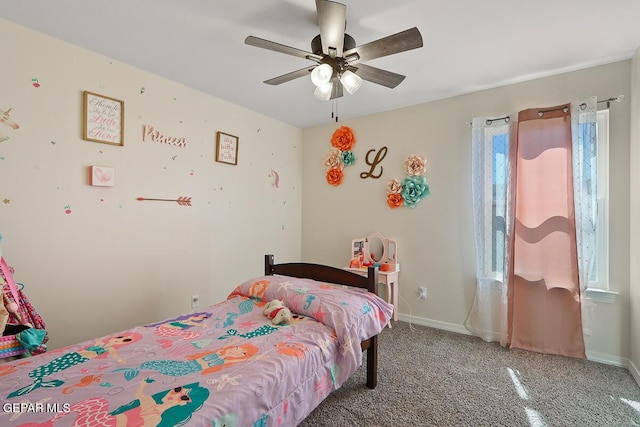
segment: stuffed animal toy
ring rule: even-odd
[[[263,310],[264,315],[265,315],[271,319],[271,323],[275,325],[283,324],[287,324],[291,322],[292,318],[292,314],[290,310],[286,307],[282,301],[278,300],[273,300],[268,302],[265,306]]]

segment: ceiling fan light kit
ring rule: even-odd
[[[354,38],[345,33],[346,25],[346,5],[328,0],[316,0],[316,7],[320,32],[311,42],[311,52],[306,51],[249,35],[245,40],[245,44],[286,54],[313,61],[316,65],[291,72],[265,81],[269,85],[278,85],[310,74],[316,88],[314,94],[321,100],[331,100],[343,96],[343,89],[353,95],[361,86],[364,80],[390,88],[394,88],[404,80],[405,76],[363,64],[362,62],[418,48],[423,46],[422,36],[416,27],[385,37],[357,47]]]
[[[329,64],[325,63],[315,67],[311,73],[311,79],[315,86],[319,86],[324,85],[330,82],[332,78],[333,74],[333,68]]]
[[[333,83],[331,82],[327,82],[327,83],[320,85],[317,86],[314,92],[314,95],[319,99],[326,101],[330,100],[333,92]]]
[[[349,70],[347,70],[342,73],[340,77],[340,81],[349,94],[353,94],[362,86],[363,79],[356,74]]]

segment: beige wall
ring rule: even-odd
[[[301,130],[292,127],[102,56],[56,40],[0,19],[0,40],[12,40],[3,49],[0,105],[21,127],[15,130],[0,124],[0,132],[10,139],[0,143],[0,227],[4,256],[16,270],[15,279],[26,284],[27,295],[46,321],[52,348],[172,316],[190,309],[190,295],[199,294],[202,306],[220,301],[240,282],[263,273],[263,254],[274,253],[281,261],[300,259],[301,221]],[[89,90],[125,101],[125,145],[121,147],[85,141],[81,139],[82,91]],[[239,164],[235,166],[214,162],[215,138],[218,129],[239,137]],[[88,186],[88,165],[110,166],[116,169],[116,186],[108,189]],[[187,149],[142,140],[144,124],[152,125],[166,135],[188,138]],[[191,195],[194,206],[183,208],[172,202],[137,202],[136,197],[172,198]],[[275,188],[273,171],[279,174],[279,186]],[[32,86],[31,78],[38,78],[40,88]]]
[[[11,117],[21,125],[17,131],[0,124],[0,133],[10,138],[0,144],[0,202],[0,230],[5,258],[16,268],[16,279],[27,284],[27,293],[48,324],[52,348],[187,311],[191,294],[198,293],[204,305],[222,300],[237,282],[262,272],[262,254],[272,252],[281,260],[303,259],[340,266],[348,263],[350,239],[378,230],[400,242],[402,319],[461,332],[473,297],[475,281],[470,192],[470,128],[465,124],[477,115],[499,116],[529,107],[553,105],[592,95],[604,98],[633,91],[633,101],[612,105],[611,124],[611,287],[621,294],[614,304],[597,304],[587,347],[590,358],[621,364],[630,357],[636,378],[640,361],[640,274],[637,264],[629,264],[629,245],[635,260],[639,257],[640,228],[628,220],[640,213],[639,120],[634,120],[631,152],[629,142],[630,112],[637,118],[640,85],[638,60],[623,62],[490,90],[342,122],[356,131],[358,163],[345,169],[345,184],[335,188],[325,183],[321,160],[336,124],[300,130],[96,54],[50,38],[0,19],[0,38],[15,41],[5,45],[0,88],[0,109],[12,108]],[[125,100],[125,147],[118,147],[81,140],[81,94],[84,89]],[[425,155],[429,160],[427,176],[433,194],[414,209],[391,210],[386,206],[384,186],[389,179],[403,177],[402,162],[410,154]],[[215,131],[222,130],[241,137],[238,167],[213,162]],[[170,135],[187,137],[190,145],[185,149],[141,141],[143,124],[151,124]],[[388,147],[381,179],[361,179],[367,150]],[[87,167],[93,164],[116,168],[116,186],[109,189],[88,186]],[[168,202],[136,202],[136,196],[175,198],[180,195],[193,196],[193,207],[180,207]],[[428,300],[417,301],[417,286],[428,286]],[[30,84],[34,77],[41,83],[38,89]],[[278,187],[274,186],[274,170],[279,176]]]
[[[630,217],[632,220],[630,226],[631,243],[630,250],[631,268],[630,279],[631,311],[630,324],[631,360],[630,369],[636,380],[640,385],[640,261],[640,225],[637,220],[640,216],[640,50],[638,50],[633,58],[631,92],[631,153],[630,157],[631,169],[630,179],[631,211]]]
[[[326,183],[321,161],[337,123],[304,130],[302,259],[340,266],[348,264],[350,239],[378,231],[399,242],[401,319],[461,332],[474,295],[475,271],[470,175],[471,153],[471,130],[467,123],[476,116],[499,117],[527,108],[552,106],[594,95],[602,99],[630,92],[630,60],[617,63],[423,104],[395,111],[348,120],[340,123],[351,127],[358,138],[354,150],[358,158],[357,164],[345,168],[345,182],[335,188]],[[625,365],[629,354],[629,105],[629,101],[611,106],[611,189],[611,288],[621,294],[613,304],[596,304],[592,320],[592,335],[585,337],[589,358]],[[391,178],[404,178],[402,168],[404,159],[411,154],[424,155],[428,160],[426,176],[431,187],[431,196],[421,201],[415,209],[403,208],[392,210],[387,207],[385,185]],[[388,153],[376,171],[384,170],[381,179],[360,179],[360,172],[367,171],[366,152],[387,146]],[[428,288],[428,300],[417,300],[417,289],[420,285]]]

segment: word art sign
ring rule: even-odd
[[[124,102],[119,100],[90,92],[84,90],[83,95],[83,140],[123,146],[124,144],[123,134],[124,124]]]
[[[215,160],[219,162],[237,165],[238,153],[238,148],[239,138],[235,136],[218,131],[217,133],[216,150],[216,156]]]
[[[144,125],[143,140],[144,142],[150,141],[168,144],[177,146],[183,148],[187,146],[187,139],[183,137],[173,137],[162,134],[158,131],[152,126],[148,125]]]

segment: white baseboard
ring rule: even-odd
[[[621,367],[628,369],[638,384],[640,385],[640,372],[636,366],[628,359],[615,356],[609,354],[586,351],[588,360],[610,365]],[[470,331],[461,325],[438,321],[430,319],[399,313],[399,320],[420,325],[467,335],[472,335]]]
[[[425,318],[414,316],[399,313],[399,320],[420,325],[449,331],[463,334],[467,335],[471,335],[470,331],[469,331],[462,325],[453,324],[445,322],[438,321]]]
[[[636,365],[630,360],[628,362],[627,369],[628,369],[638,385],[640,386],[640,371]]]
[[[586,351],[587,360],[610,365],[626,368],[628,369],[630,362],[628,359],[597,352]]]

